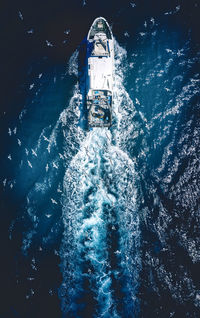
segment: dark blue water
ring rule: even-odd
[[[2,66],[1,141],[1,259],[1,318],[32,317],[36,318],[45,317],[98,317],[111,318],[200,317],[200,289],[199,276],[200,254],[199,212],[200,98],[199,88],[200,80],[199,5],[198,1],[109,1],[88,1],[33,3],[23,2],[12,4],[7,3],[2,10],[3,34]],[[82,43],[94,18],[103,15],[111,25],[115,39],[115,72],[113,124],[110,130],[97,128],[89,131],[84,129],[82,83],[84,75],[82,66]]]

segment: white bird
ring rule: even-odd
[[[52,198],[51,199],[52,203],[57,205],[58,204],[57,201]]]
[[[32,168],[32,165],[30,161],[29,160],[27,161],[29,166]]]
[[[70,32],[69,28],[68,30],[65,30],[64,32],[67,36]]]
[[[46,40],[46,42],[47,46],[52,47],[53,47],[53,45],[50,41]]]
[[[21,12],[19,10],[18,14],[19,12],[19,16],[21,20],[23,20],[23,16]]]
[[[114,253],[118,255],[122,253],[118,250],[115,252]]]
[[[64,160],[64,156],[60,153],[59,152],[59,157],[63,160]]]
[[[50,141],[44,134],[43,137],[45,141],[50,142]]]
[[[58,167],[53,161],[53,167],[57,169],[58,169]]]
[[[32,154],[37,157],[37,153],[32,149],[30,150],[32,150]]]
[[[33,34],[33,29],[31,29],[26,32],[29,34]]]

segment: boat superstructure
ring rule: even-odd
[[[86,99],[88,116],[88,127],[110,127],[112,120],[112,103],[113,95],[112,97],[113,85],[113,73],[114,55],[113,36],[110,28],[107,22],[103,17],[98,17],[100,18],[95,19],[89,31],[87,38],[87,95]]]

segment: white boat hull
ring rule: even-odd
[[[110,127],[112,120],[112,108],[113,76],[114,54],[113,38],[111,30],[107,22],[103,17],[98,17],[93,23],[89,31],[87,39],[87,101],[88,123],[88,127]]]

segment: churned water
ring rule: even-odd
[[[200,287],[198,273],[200,258],[199,207],[199,139],[200,134],[199,121],[200,101],[199,97],[200,71],[199,67],[200,49],[195,32],[197,25],[192,22],[190,11],[194,14],[199,8],[198,2],[193,1],[189,7],[186,3],[166,3],[162,5],[150,7],[143,2],[127,2],[124,7],[112,4],[115,13],[107,15],[115,37],[115,55],[113,123],[111,128],[95,128],[89,131],[84,129],[83,91],[84,79],[84,70],[80,68],[80,42],[69,52],[69,59],[63,64],[47,57],[35,62],[29,62],[25,81],[21,89],[27,97],[20,107],[13,100],[16,110],[6,115],[7,110],[2,114],[3,132],[1,166],[3,238],[2,259],[3,268],[2,289],[5,299],[2,309],[2,317],[102,317],[106,318],[200,317]],[[90,9],[95,17],[98,13],[90,3],[83,2],[80,9],[88,18]],[[48,38],[46,44],[49,49],[53,49],[54,43]],[[19,9],[19,19],[24,22],[23,11]],[[106,12],[106,4],[102,3],[101,15]],[[65,31],[65,35],[73,33],[73,29]],[[93,19],[86,26],[86,33]],[[35,30],[27,29],[31,35]],[[110,3],[108,10],[113,9]]]
[[[76,150],[73,156],[69,160],[63,180],[63,186],[62,205],[64,225],[64,235],[61,246],[63,282],[59,292],[63,311],[69,316],[89,316],[104,317],[109,316],[113,317],[132,316],[138,306],[136,295],[138,285],[140,264],[139,249],[140,240],[139,235],[139,219],[136,201],[137,194],[136,185],[136,174],[134,164],[135,159],[130,157],[123,145],[123,139],[120,130],[125,119],[130,123],[134,114],[134,106],[123,85],[123,73],[120,66],[122,62],[126,57],[126,51],[115,42],[116,61],[115,80],[116,84],[113,111],[114,123],[111,130],[98,128],[88,132],[83,132],[77,124],[79,117],[79,108],[75,101],[78,93],[76,89],[70,103],[70,110],[66,112],[64,120],[68,121],[70,115],[71,121],[75,124],[72,131],[65,130],[64,155],[67,158],[70,149],[76,145]],[[129,120],[128,113],[132,107],[133,113]]]

